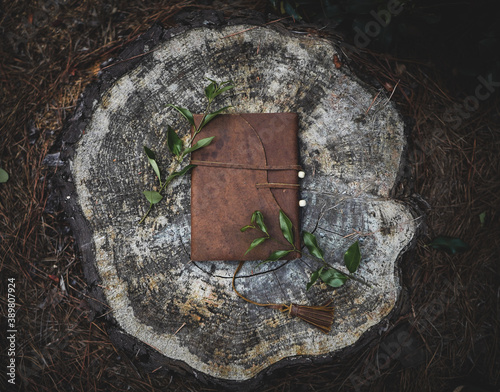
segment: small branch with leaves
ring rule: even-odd
[[[185,158],[192,152],[207,146],[211,143],[214,137],[208,137],[200,140],[193,144],[195,138],[209,122],[232,106],[226,106],[210,113],[212,103],[217,96],[233,88],[232,81],[219,82],[206,78],[211,82],[205,89],[205,95],[208,101],[201,120],[198,126],[195,124],[194,117],[190,110],[172,104],[166,105],[178,111],[195,130],[185,145],[183,141],[169,124],[167,130],[167,144],[170,152],[173,156],[173,160],[168,171],[169,175],[162,182],[162,177],[160,169],[156,160],[155,153],[144,145],[144,151],[151,166],[159,182],[158,190],[149,190],[142,192],[149,203],[149,208],[145,214],[139,222],[140,225],[149,214],[155,204],[159,203],[163,198],[162,193],[175,178],[182,176],[190,171],[195,165],[185,163]]]
[[[352,275],[358,269],[361,259],[359,244],[357,240],[344,254],[344,262],[350,274],[345,273],[329,265],[324,258],[324,252],[319,246],[315,236],[311,233],[303,231],[303,242],[313,258],[321,261],[323,265],[311,274],[310,280],[306,287],[308,291],[319,278],[326,284],[335,288],[342,286],[347,280],[352,279],[365,283]],[[271,236],[265,223],[263,215],[260,211],[256,211],[252,214],[250,224],[241,228],[242,233],[248,230],[258,230],[263,235],[253,240],[245,254],[250,252],[260,245],[269,240],[276,241],[282,248],[272,252],[266,259],[259,264],[280,260],[291,252],[296,252],[303,256],[302,251],[296,247],[294,241],[293,224],[286,214],[280,209],[279,214],[279,225],[283,236],[286,242]],[[332,300],[321,306],[310,306],[294,304],[260,303],[247,298],[238,291],[235,284],[236,275],[242,267],[244,262],[242,261],[234,273],[232,283],[233,289],[240,298],[255,305],[278,310],[288,314],[293,317],[297,317],[326,333],[330,332],[334,317],[334,309],[331,305]]]
[[[245,253],[245,255],[253,249],[268,240],[272,240],[277,242],[286,248],[291,245],[291,249],[278,250],[271,253],[268,258],[259,264],[260,265],[264,263],[278,260],[293,252],[297,252],[301,253],[299,249],[297,249],[294,243],[294,235],[292,230],[293,226],[291,221],[285,213],[280,209],[279,218],[280,227],[284,237],[289,244],[285,244],[270,236],[267,227],[264,222],[263,214],[259,211],[255,211],[252,215],[251,220],[251,224],[243,227],[240,230],[244,232],[250,229],[256,229],[261,231],[265,235],[254,240],[253,240],[250,246]]]
[[[305,287],[308,291],[319,279],[329,286],[336,288],[343,286],[345,282],[351,279],[369,286],[367,283],[353,275],[358,269],[361,259],[361,254],[358,240],[352,244],[344,254],[344,264],[350,273],[347,274],[328,264],[325,260],[323,251],[319,246],[315,235],[304,230],[302,236],[303,242],[307,249],[311,257],[322,262],[322,266],[313,272],[310,277],[310,280]],[[240,230],[244,232],[250,229],[261,231],[264,235],[252,241],[245,254],[258,246],[268,240],[272,240],[277,242],[285,248],[274,251],[263,261],[259,265],[269,262],[280,260],[288,254],[292,252],[297,252],[303,256],[302,251],[296,247],[294,243],[293,226],[291,221],[281,209],[279,215],[279,223],[282,234],[287,243],[271,237],[269,233],[262,214],[259,210],[252,213],[251,224],[243,227]]]

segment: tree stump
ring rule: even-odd
[[[185,371],[223,383],[243,383],[252,381],[268,371],[293,363],[305,363],[328,358],[354,343],[393,310],[401,290],[397,261],[415,236],[417,225],[409,207],[389,197],[398,177],[406,144],[403,121],[387,97],[368,87],[343,67],[338,70],[334,63],[335,47],[329,40],[289,33],[278,28],[241,25],[164,30],[157,26],[127,49],[84,94],[66,131],[64,157],[68,162],[64,200],[82,256],[84,269],[97,309],[114,322],[113,337],[140,354],[138,360]],[[338,290],[317,285],[305,292],[310,273],[320,265],[309,258],[274,263],[257,269],[258,261],[246,263],[236,282],[241,293],[256,301],[320,305],[333,299],[336,319],[329,335],[298,319],[241,301],[232,290],[231,281],[237,262],[190,262],[190,176],[173,181],[166,195],[141,226],[137,222],[149,207],[142,193],[156,182],[143,151],[144,144],[155,150],[161,166],[167,168],[171,158],[166,143],[167,124],[187,135],[189,130],[176,111],[166,106],[169,102],[200,113],[204,108],[205,77],[218,80],[233,80],[235,88],[223,95],[216,105],[233,105],[229,112],[254,113],[295,112],[299,114],[300,161],[306,173],[300,196],[308,202],[301,212],[302,230],[314,231],[329,263],[345,271],[341,257],[350,244],[359,238],[362,255],[358,276],[371,286],[351,280]]]

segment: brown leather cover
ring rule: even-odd
[[[282,235],[279,224],[279,209],[283,210],[293,223],[295,246],[300,248],[299,229],[299,195],[297,170],[299,170],[298,139],[298,118],[296,113],[274,113],[270,114],[233,114],[219,115],[203,128],[194,141],[211,136],[216,136],[210,145],[192,153],[191,162],[198,165],[192,170],[191,209],[191,257],[192,261],[265,260],[271,252],[280,249],[289,249],[290,246]],[[244,255],[253,239],[264,236],[257,230],[240,231],[241,227],[250,224],[251,216],[256,209],[261,211],[271,236],[279,240],[282,244],[269,240]],[[299,256],[293,251],[286,259],[292,259]],[[201,121],[202,115],[195,115],[196,125]]]

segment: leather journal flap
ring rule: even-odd
[[[298,151],[298,118],[296,113],[272,113],[270,114],[227,114],[218,116],[205,126],[193,143],[200,139],[215,136],[211,144],[191,154],[192,163],[198,166],[192,170],[191,207],[191,257],[192,261],[265,260],[273,250],[287,249],[286,242],[281,233],[278,217],[281,208],[293,222],[295,246],[300,248],[299,229],[299,186],[297,173],[300,169]],[[240,231],[241,227],[250,224],[251,215],[257,210],[261,210],[271,236],[284,244],[278,244],[274,241],[267,241],[244,255],[253,239],[264,236],[257,230]],[[195,115],[195,123],[199,124],[203,115]],[[288,259],[297,258],[298,254],[290,253]]]

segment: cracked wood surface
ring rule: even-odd
[[[403,121],[387,97],[367,87],[345,69],[336,69],[332,59],[336,53],[332,43],[321,38],[298,36],[272,28],[237,25],[214,28],[196,28],[161,38],[154,48],[145,43],[140,50],[148,54],[134,61],[134,68],[112,80],[104,80],[87,104],[77,109],[66,138],[71,184],[65,194],[66,209],[73,217],[73,227],[82,253],[87,279],[97,286],[109,307],[109,315],[121,331],[143,342],[185,369],[216,379],[238,381],[250,380],[265,370],[318,358],[326,358],[357,342],[361,335],[382,320],[394,307],[401,289],[397,261],[414,237],[417,225],[410,209],[402,203],[389,197],[398,175],[406,142]],[[235,87],[215,103],[216,107],[234,105],[230,112],[297,112],[299,116],[300,161],[307,174],[302,183],[301,196],[308,204],[301,211],[302,229],[315,232],[328,262],[342,270],[342,253],[359,237],[363,259],[358,273],[371,287],[352,281],[336,291],[316,284],[308,293],[305,289],[309,274],[320,265],[308,258],[257,267],[258,261],[246,263],[236,282],[240,292],[256,301],[318,305],[333,299],[335,318],[331,333],[326,334],[297,319],[243,302],[231,289],[231,277],[238,263],[226,262],[190,262],[190,177],[186,176],[172,183],[164,199],[151,213],[143,225],[136,224],[149,206],[141,193],[156,182],[143,151],[143,144],[155,150],[161,168],[167,168],[170,160],[166,142],[167,123],[187,136],[189,130],[176,112],[166,106],[170,102],[198,113],[204,109],[204,77],[220,80],[233,80]]]

